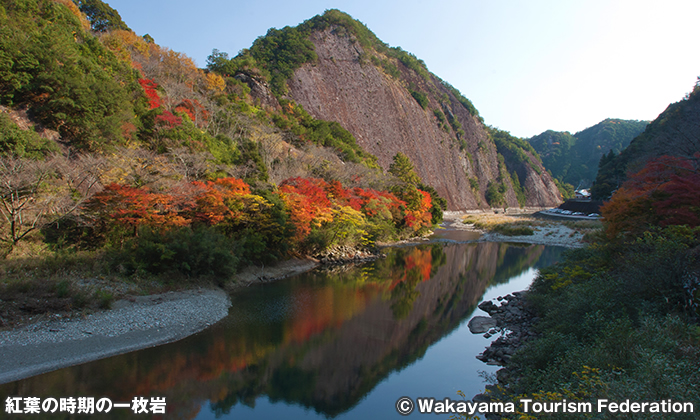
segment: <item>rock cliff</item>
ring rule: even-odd
[[[377,157],[380,165],[386,170],[397,152],[402,152],[410,157],[423,181],[431,185],[446,199],[450,210],[464,210],[490,207],[485,196],[490,182],[496,182],[504,188],[503,198],[507,206],[552,206],[560,203],[560,195],[549,174],[545,171],[537,157],[532,154],[526,162],[506,158],[504,164],[499,165],[498,153],[507,154],[497,148],[476,110],[453,88],[431,73],[407,66],[403,61],[370,47],[363,47],[352,32],[335,24],[309,34],[319,59],[298,67],[287,83],[289,90],[287,96],[301,105],[315,118],[337,122],[353,134],[360,146]],[[526,197],[519,202],[511,178],[515,173]]]

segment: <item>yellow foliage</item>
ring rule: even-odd
[[[348,206],[338,206],[332,210],[332,220],[335,233],[335,239],[339,239],[341,240],[351,236],[359,236],[364,238],[368,235],[364,228],[366,225],[366,220],[363,213]]]
[[[206,73],[205,80],[205,88],[210,91],[218,92],[222,92],[225,88],[226,84],[224,79],[219,75],[215,73]]]
[[[132,62],[132,53],[137,53],[146,58],[150,57],[150,46],[143,38],[135,34],[134,32],[125,30],[114,30],[102,35],[101,39],[104,45],[117,55],[120,60],[128,62]]]

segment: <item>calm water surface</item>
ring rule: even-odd
[[[484,375],[496,371],[475,358],[492,341],[468,332],[467,323],[472,316],[484,313],[475,307],[479,302],[528,287],[539,267],[550,265],[559,258],[562,248],[499,243],[435,244],[387,249],[387,258],[369,264],[315,271],[271,284],[252,287],[232,297],[233,304],[229,316],[210,329],[178,342],[89,363],[0,386],[0,395],[48,397],[108,397],[115,401],[129,401],[135,396],[167,398],[167,418],[202,419],[263,419],[334,418],[340,419],[401,418],[394,409],[395,400],[403,396],[459,399],[456,393],[460,389],[469,397],[484,390]],[[129,418],[130,410],[117,409],[99,418]]]

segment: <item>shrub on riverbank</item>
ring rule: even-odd
[[[541,396],[547,393],[571,400],[583,398],[575,392],[582,383],[579,372],[587,368],[595,370],[597,387],[586,399],[606,398],[612,401],[656,401],[667,399],[700,403],[696,387],[700,380],[700,328],[698,324],[698,310],[700,303],[698,275],[699,270],[700,228],[676,226],[646,232],[637,239],[623,243],[598,243],[587,248],[570,251],[562,262],[543,270],[531,287],[528,299],[539,319],[534,328],[541,335],[519,350],[507,365],[513,379],[492,396],[496,399],[511,399],[518,395]],[[561,415],[556,418],[586,418],[579,415]]]
[[[497,233],[508,236],[529,236],[534,234],[533,226],[542,226],[548,224],[530,217],[525,217],[498,215],[481,214],[467,216],[463,219],[463,223],[468,224],[473,224],[475,228]]]
[[[494,232],[504,235],[509,236],[529,236],[534,234],[534,230],[527,226],[518,226],[502,225],[498,225],[493,228]]]

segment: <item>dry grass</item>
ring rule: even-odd
[[[603,225],[601,221],[591,220],[573,220],[569,221],[545,220],[536,217],[531,214],[516,214],[512,215],[483,213],[484,214],[471,214],[466,216],[461,220],[466,224],[473,224],[476,229],[480,229],[490,232],[498,233],[511,236],[516,235],[532,235],[526,230],[535,231],[542,227],[550,227],[558,225],[563,225],[571,229],[576,233],[580,233],[587,237],[592,237],[602,230]]]
[[[548,223],[536,219],[530,215],[514,215],[492,214],[483,213],[485,214],[476,214],[465,216],[462,223],[469,224],[473,224],[475,228],[510,236],[532,235],[537,227],[544,226]]]

